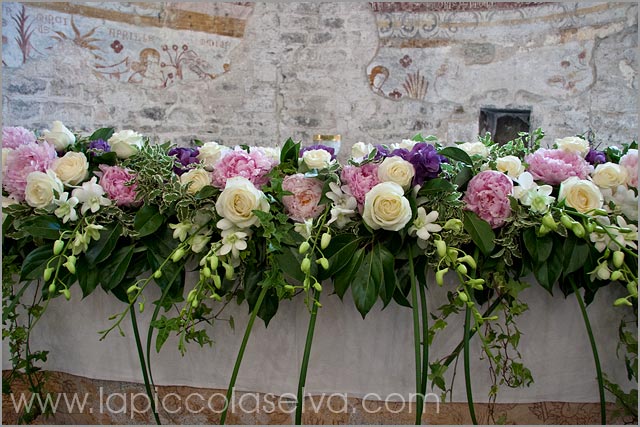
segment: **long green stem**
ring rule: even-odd
[[[227,413],[231,404],[231,399],[237,377],[247,344],[253,325],[266,294],[269,288],[265,286],[262,288],[248,322],[240,348],[234,367],[228,389],[227,390],[224,409],[221,415],[220,424],[224,426],[226,419]]]
[[[297,393],[295,420],[295,425],[301,425],[302,421],[302,413],[304,405],[304,390],[310,355],[318,309],[318,303],[320,295],[320,292],[314,289],[314,301],[309,322],[304,351],[301,367]]]
[[[416,380],[416,413],[415,424],[420,426],[421,422],[423,409],[422,385],[421,364],[420,318],[417,293],[417,285],[415,275],[412,250],[411,245],[408,245],[408,251],[409,273],[411,293],[414,333],[415,372]]]
[[[583,299],[578,290],[578,289],[572,277],[568,277],[579,304],[590,342],[596,369],[597,378],[600,401],[601,422],[602,426],[606,424],[606,409],[605,392],[602,371],[597,348],[589,318],[586,309]]]
[[[131,306],[130,309],[131,320],[139,359],[142,371],[144,383],[147,395],[150,401],[150,405],[157,425],[161,425],[160,419],[155,406],[155,400],[149,381],[147,367],[145,360],[141,341],[138,328],[135,310],[134,306]]]
[[[160,299],[157,304],[154,310],[149,326],[147,335],[146,350],[146,358],[149,377],[151,386],[155,388],[155,385],[152,373],[151,364],[151,351],[153,336],[154,327],[153,325],[156,320],[163,303],[171,287],[172,283],[164,289]]]
[[[422,286],[419,286],[421,306],[422,324],[422,359],[421,394],[425,397],[428,379],[429,355],[429,338],[428,315],[428,311],[426,293],[426,283]]]
[[[467,401],[471,419],[474,425],[478,425],[476,417],[471,386],[470,367],[470,347],[469,343],[470,335],[471,310],[468,304],[465,309],[464,338],[464,370]]]

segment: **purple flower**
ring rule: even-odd
[[[398,156],[411,163],[414,167],[415,173],[413,185],[422,185],[427,178],[436,178],[439,174],[441,170],[441,163],[447,160],[445,157],[438,154],[434,146],[423,142],[415,145],[411,151],[404,149],[397,149],[390,153],[391,156]]]
[[[375,146],[377,150],[376,156],[374,157],[374,161],[381,161],[385,158],[391,155],[391,153],[388,147],[384,145],[380,144]]]
[[[178,166],[174,166],[173,170],[177,175],[181,175],[189,169],[189,165],[193,163],[198,163],[199,161],[197,157],[200,149],[196,148],[176,147],[169,150],[168,155],[173,156],[177,158],[179,162],[183,167]]]
[[[330,153],[331,155],[331,160],[335,160],[336,156],[335,155],[335,150],[334,148],[319,144],[318,144],[307,147],[303,148],[302,148],[299,153],[299,157],[302,158],[303,154],[307,151],[313,150],[317,150],[321,149],[326,151]]]
[[[90,142],[88,146],[88,150],[92,156],[102,155],[103,153],[110,152],[111,148],[107,141],[102,139],[98,139]]]
[[[606,163],[606,157],[604,152],[593,149],[590,149],[588,153],[585,157],[585,160],[592,165],[596,165]]]

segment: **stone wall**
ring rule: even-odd
[[[231,10],[204,4],[134,3],[75,6],[67,3],[25,3],[25,26],[32,24],[31,45],[22,59],[17,38],[20,4],[3,3],[3,124],[42,128],[58,118],[72,128],[86,130],[106,125],[137,130],[187,145],[192,138],[230,143],[279,144],[290,136],[310,144],[315,133],[341,133],[345,148],[357,141],[388,143],[420,132],[437,135],[447,143],[475,138],[480,106],[530,108],[532,127],[543,126],[550,139],[592,130],[604,144],[626,142],[637,135],[637,3],[497,3],[488,6],[478,3],[397,4],[393,10],[376,3],[234,3]],[[182,75],[168,79],[166,70],[160,70],[161,80],[150,80],[152,63],[166,62],[173,49],[182,50],[184,45],[194,56]],[[410,75],[414,82],[405,86]]]

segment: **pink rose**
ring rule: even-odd
[[[100,175],[100,184],[110,198],[115,201],[117,206],[134,206],[140,204],[136,199],[137,184],[131,181],[135,180],[135,175],[123,168],[116,166],[99,165],[101,172],[96,174]],[[131,183],[129,186],[127,183]]]
[[[508,196],[512,194],[513,188],[513,184],[510,178],[506,175],[496,171],[488,170],[479,173],[470,180],[463,200],[466,202],[466,209],[476,213],[480,218],[488,222],[492,228],[497,228],[503,225],[505,221],[511,214],[511,210],[510,201]]]
[[[27,176],[33,171],[44,172],[52,166],[53,161],[58,157],[54,147],[48,143],[40,143],[31,142],[17,147],[7,153],[6,166],[6,172],[3,178],[3,187],[12,197],[19,201],[24,200],[24,195],[27,182],[26,183]]]
[[[274,166],[274,160],[269,157],[263,150],[255,149],[248,153],[241,149],[237,149],[224,156],[216,162],[212,175],[213,185],[218,188],[225,188],[227,179],[234,177],[243,177],[249,180],[257,187],[267,184],[269,179],[267,175]]]
[[[36,138],[34,134],[30,131],[22,127],[3,127],[2,132],[2,148],[11,148],[13,149],[23,145],[36,142]]]
[[[583,158],[578,153],[570,152],[558,149],[547,149],[541,148],[526,157],[525,160],[529,165],[528,170],[536,180],[540,180],[548,184],[557,185],[569,178],[574,176],[585,180],[594,168]]]
[[[293,195],[288,195],[283,197],[283,203],[290,218],[298,222],[303,222],[308,219],[315,218],[321,214],[325,206],[318,204],[322,196],[323,183],[319,180],[315,178],[307,178],[301,173],[285,177],[282,184],[282,189],[293,193]]]
[[[342,171],[341,176],[342,183],[348,186],[351,193],[356,199],[360,208],[364,205],[365,197],[368,192],[376,185],[379,183],[378,172],[378,164],[373,163],[369,163],[359,167],[350,165],[345,166]]]
[[[629,186],[637,188],[638,186],[638,149],[629,149],[625,155],[621,157],[619,164],[624,167],[627,171],[627,183]]]

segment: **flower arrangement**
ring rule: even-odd
[[[469,364],[469,340],[478,335],[495,383],[489,394],[494,400],[499,384],[517,388],[533,381],[516,348],[520,335],[514,320],[528,308],[519,295],[527,285],[522,279],[532,273],[538,283],[551,293],[557,285],[565,295],[578,297],[594,353],[603,413],[605,384],[621,401],[630,398],[602,374],[586,310],[600,286],[624,286],[627,292],[614,305],[630,307],[637,323],[637,290],[638,154],[636,142],[598,151],[580,136],[557,139],[552,148],[539,148],[544,134],[539,130],[499,146],[487,135],[475,141],[445,147],[434,137],[419,136],[389,145],[354,144],[349,162],[341,166],[331,148],[320,145],[303,148],[290,139],[281,148],[240,146],[227,148],[217,143],[195,141],[195,148],[153,143],[133,130],[100,129],[87,137],[72,133],[59,121],[39,135],[20,127],[3,128],[3,320],[15,368],[9,380],[26,373],[36,394],[44,391],[36,362],[46,360],[46,352],[31,353],[28,336],[52,299],[80,291],[84,297],[100,288],[124,302],[125,308],[110,319],[111,325],[101,332],[102,340],[114,329],[123,334],[122,320],[131,315],[147,392],[153,384],[149,363],[153,338],[158,352],[170,334],[178,334],[181,353],[189,343],[212,344],[202,322],[225,321],[222,310],[233,300],[246,301],[251,315],[228,387],[231,393],[256,316],[266,323],[277,313],[279,301],[301,295],[311,314],[297,393],[301,403],[320,298],[328,284],[341,299],[349,289],[363,318],[380,299],[384,306],[393,302],[413,309],[418,424],[428,380],[446,395],[450,390],[443,377],[449,365],[463,353],[469,410],[475,423]],[[442,360],[429,359],[429,344],[447,325],[447,316],[464,311],[465,323],[460,346]],[[136,312],[146,310],[145,287],[159,285],[163,296],[155,302],[145,354],[137,329]],[[426,286],[448,286],[449,303],[431,313],[425,291]],[[34,287],[36,298],[30,305],[21,298],[28,287]],[[185,282],[185,271],[199,270],[197,283]],[[180,306],[179,314],[170,317],[168,307]],[[638,346],[624,334],[625,345]],[[629,351],[627,363],[633,366],[633,351]],[[301,404],[295,420],[301,422]],[[629,371],[637,380],[637,367]]]

